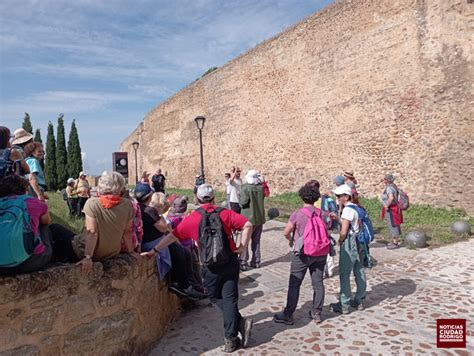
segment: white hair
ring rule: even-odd
[[[120,195],[123,191],[125,187],[125,179],[120,173],[116,172],[104,171],[98,181],[98,191],[100,195]]]

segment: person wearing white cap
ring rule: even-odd
[[[78,197],[77,213],[79,217],[80,216],[83,215],[83,209],[86,202],[90,197],[90,186],[86,178],[87,178],[87,173],[83,171],[82,170],[79,174],[79,178],[76,180],[75,187],[77,191]]]
[[[363,263],[365,254],[365,250],[358,242],[357,236],[359,232],[359,217],[356,209],[349,207],[355,205],[352,201],[352,188],[346,184],[343,184],[332,191],[337,198],[339,204],[344,206],[340,217],[331,212],[332,217],[340,222],[341,226],[340,235],[338,243],[340,247],[339,262],[340,290],[340,298],[339,302],[330,304],[331,311],[343,314],[348,314],[350,306],[359,310],[363,310],[363,303],[366,293],[366,277]],[[350,275],[352,271],[354,275],[357,288],[354,298],[351,300],[351,294]]]
[[[70,213],[70,215],[75,217],[79,215],[77,210],[78,204],[78,196],[77,191],[75,188],[75,181],[72,177],[67,180],[66,192],[67,196],[67,200]]]
[[[225,345],[224,352],[233,352],[241,346],[246,347],[250,336],[250,332],[253,323],[251,319],[242,317],[238,308],[238,300],[239,264],[237,256],[247,248],[252,231],[252,224],[244,217],[231,210],[215,206],[214,191],[211,185],[203,184],[198,187],[196,194],[200,207],[187,216],[174,230],[159,241],[151,250],[141,254],[150,257],[154,257],[162,249],[177,241],[191,238],[199,244],[199,254],[203,264],[203,282],[208,291],[209,300],[222,311],[224,322],[224,339]],[[232,237],[232,230],[242,231],[242,243],[237,247]],[[242,340],[238,337],[240,332]]]

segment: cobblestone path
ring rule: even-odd
[[[328,307],[329,303],[336,301],[339,284],[338,275],[325,280],[326,294],[322,324],[316,325],[310,320],[307,313],[311,302],[312,290],[308,274],[303,284],[298,308],[294,316],[295,324],[291,326],[272,322],[273,314],[284,307],[289,273],[290,257],[288,246],[282,234],[284,224],[272,221],[265,224],[262,239],[262,268],[241,273],[240,289],[241,297],[239,304],[243,316],[254,318],[254,326],[249,347],[235,352],[236,355],[293,355],[317,354],[366,355],[376,354],[389,355],[415,355],[419,354],[442,355],[473,355],[474,335],[474,300],[473,285],[474,267],[471,256],[474,250],[474,239],[435,249],[409,250],[404,248],[397,250],[387,250],[383,244],[376,243],[371,246],[371,253],[379,263],[371,270],[367,270],[368,288],[365,311],[355,311],[343,316],[330,312]],[[171,326],[168,332],[150,354],[158,356],[191,354],[221,355],[223,340],[222,317],[217,309],[203,301],[191,308],[184,308],[182,313]],[[467,319],[468,344],[466,349],[437,349],[436,344],[436,320],[441,318],[460,318]]]

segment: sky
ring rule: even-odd
[[[0,125],[9,127],[12,132],[21,126],[25,111],[30,114],[34,130],[39,127],[45,143],[48,120],[56,126],[59,113],[64,115],[67,136],[72,120],[76,119],[84,161],[84,168],[92,175],[112,168],[112,152],[117,151],[122,140],[128,136],[154,107],[192,82],[211,67],[220,66],[331,3],[332,0],[67,0],[1,0],[0,8]]]

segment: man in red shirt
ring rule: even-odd
[[[247,249],[252,231],[252,224],[243,216],[227,209],[222,209],[219,214],[223,229],[228,239],[230,249],[233,253],[226,264],[215,266],[204,266],[203,271],[204,284],[208,291],[209,299],[223,312],[225,343],[224,352],[233,352],[241,346],[246,347],[250,336],[250,332],[253,323],[251,319],[241,317],[238,307],[238,296],[239,264],[237,255]],[[142,254],[153,258],[159,250],[179,240],[191,238],[199,243],[199,232],[202,216],[200,212],[195,210],[178,225],[172,232],[167,235],[150,251]],[[214,204],[214,194],[212,186],[203,184],[198,187],[196,196],[201,208],[208,212],[214,211],[219,208]],[[242,243],[237,247],[232,237],[232,230],[242,231]],[[242,340],[237,336],[240,331]]]

